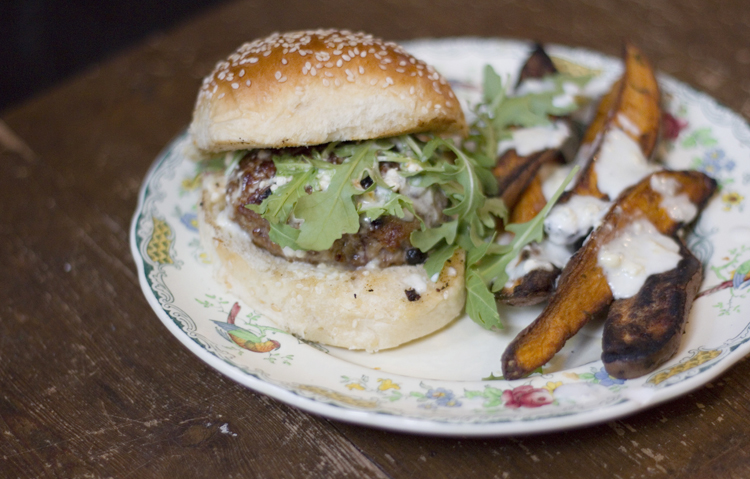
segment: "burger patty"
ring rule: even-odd
[[[384,215],[372,221],[363,218],[360,222],[360,230],[354,234],[344,234],[340,239],[336,240],[330,249],[323,251],[306,251],[286,252],[269,238],[270,223],[245,205],[253,204],[258,205],[272,193],[271,183],[277,172],[272,157],[281,153],[303,154],[310,152],[302,148],[291,148],[283,150],[251,150],[239,163],[237,167],[230,175],[227,182],[227,201],[232,206],[233,218],[243,229],[250,233],[253,243],[274,255],[297,261],[302,261],[314,264],[324,263],[342,265],[354,268],[364,266],[375,260],[379,266],[383,267],[407,264],[412,265],[423,263],[426,259],[427,255],[411,245],[409,238],[412,232],[420,227],[420,221],[415,218],[409,220],[389,215]],[[397,163],[390,164],[382,163],[380,170],[399,167]],[[326,160],[335,163],[341,163],[342,159],[332,156]],[[433,205],[440,212],[445,205]],[[441,212],[431,216],[442,216]]]

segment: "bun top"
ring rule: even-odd
[[[430,66],[410,55],[395,43],[382,41],[367,34],[336,30],[319,30],[276,34],[244,44],[224,61],[218,63],[213,72],[204,80],[198,96],[190,129],[194,142],[200,150],[211,152],[239,149],[314,145],[335,141],[360,140],[420,132],[466,132],[466,124],[460,105],[447,81]]]

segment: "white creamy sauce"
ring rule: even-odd
[[[635,184],[648,175],[658,169],[655,165],[649,164],[641,151],[640,146],[622,130],[618,128],[614,128],[606,133],[605,137],[594,166],[597,177],[597,185],[599,190],[613,200],[626,188]]]
[[[616,118],[621,128],[631,135],[636,136],[640,136],[641,132],[637,125],[633,122],[624,114],[622,112],[618,113]]]
[[[359,203],[359,207],[362,211],[374,208],[382,207],[385,203],[386,198],[390,196],[392,190],[378,186],[373,190],[362,194],[357,197]]]
[[[408,160],[403,166],[402,164],[402,169],[410,173],[416,173],[420,172],[424,169],[422,165],[421,165],[417,162],[412,160]]]
[[[540,169],[538,174],[539,174],[542,181],[542,192],[546,200],[549,201],[557,190],[558,190],[572,169],[573,165],[564,165],[557,163],[545,163]],[[565,189],[569,189],[573,186],[574,181],[571,181]]]
[[[322,192],[326,190],[330,184],[333,175],[333,171],[329,170],[321,169],[316,174],[316,178],[318,181]]]
[[[556,88],[555,82],[548,78],[539,79],[537,78],[528,78],[519,84],[515,91],[515,96],[521,96],[529,94],[536,94],[554,91]]]
[[[396,192],[400,191],[405,184],[406,180],[401,174],[400,176],[398,169],[392,168],[387,170],[385,174],[383,175],[383,179],[388,186],[394,191]]]
[[[697,208],[690,200],[687,194],[676,194],[680,186],[677,180],[666,175],[655,174],[651,178],[650,185],[652,189],[662,195],[662,199],[660,203],[660,207],[665,210],[671,219],[680,222],[688,223],[694,219],[698,212]]]
[[[618,236],[600,248],[598,255],[598,264],[602,269],[615,299],[629,298],[637,293],[650,275],[667,272],[675,268],[680,261],[679,246],[673,239],[660,233],[653,224],[644,219],[633,222]]]
[[[506,272],[509,278],[505,286],[510,288],[514,281],[535,270],[540,270],[552,271],[554,266],[562,269],[571,257],[573,252],[565,246],[544,241],[541,243],[531,243],[524,248],[518,258],[510,262],[506,267]],[[521,255],[526,256],[526,259],[520,260]]]
[[[554,97],[553,100],[553,106],[560,108],[564,108],[574,106],[576,105],[576,97],[581,95],[582,91],[578,85],[570,82],[566,82],[562,84],[563,89],[563,93]]]
[[[282,251],[285,257],[290,258],[304,258],[306,255],[306,251],[302,250],[295,250],[287,246],[286,246],[284,247],[283,247]]]
[[[610,207],[612,203],[590,196],[574,195],[565,203],[559,203],[552,208],[544,222],[544,227],[550,241],[556,244],[565,245],[573,244],[579,239],[587,235],[590,230],[597,227]]]
[[[403,279],[408,289],[413,289],[416,293],[421,294],[427,291],[427,284],[425,280],[420,275],[416,274],[412,274]]]
[[[526,128],[521,128],[517,129],[512,132],[513,137],[509,140],[503,140],[498,143],[498,151],[502,153],[511,149],[515,149],[520,156],[527,156],[533,153],[547,149],[558,148],[570,137],[570,130],[566,122],[562,121],[555,121],[547,125],[543,125]]]
[[[271,179],[272,181],[270,187],[272,192],[276,191],[277,188],[286,184],[292,179],[292,176],[275,176]]]

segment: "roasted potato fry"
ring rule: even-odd
[[[505,152],[498,160],[497,165],[493,168],[492,172],[498,182],[498,190],[506,206],[509,210],[513,209],[521,195],[535,177],[539,169],[544,163],[558,159],[559,151],[550,149],[537,152],[527,156],[521,156],[513,149]]]
[[[567,264],[560,277],[557,289],[542,314],[513,340],[502,356],[502,368],[505,379],[518,379],[544,365],[564,346],[565,342],[593,317],[603,314],[614,299],[602,269],[598,264],[599,249],[611,241],[630,224],[641,219],[648,219],[662,235],[672,236],[682,224],[671,217],[668,211],[660,206],[663,195],[651,188],[651,175],[636,185],[623,192],[604,218],[602,225],[593,232],[584,245]],[[716,182],[704,174],[694,171],[661,171],[653,175],[667,175],[679,184],[679,194],[686,194],[689,200],[700,210],[716,189]]]
[[[635,296],[614,301],[610,307],[604,327],[602,342],[602,358],[606,371],[613,377],[624,379],[636,378],[649,373],[673,356],[678,349],[686,321],[702,280],[702,265],[679,239],[681,259],[677,267],[670,271],[650,276]]]
[[[522,67],[516,86],[520,85],[524,80],[531,79],[539,79],[549,75],[557,73],[557,69],[552,60],[548,55],[541,44],[536,43],[534,49]]]
[[[601,101],[595,118],[587,130],[582,148],[591,150],[591,155],[570,192],[560,200],[565,201],[573,194],[591,196],[606,200],[610,198],[599,190],[595,168],[600,146],[606,132],[612,128],[619,128],[638,143],[643,154],[648,160],[654,152],[661,122],[660,94],[654,71],[639,49],[631,44],[626,44],[624,55],[625,70],[622,77]]]
[[[574,195],[592,196],[604,200],[612,199],[599,190],[595,167],[602,141],[607,131],[612,128],[619,128],[638,143],[646,159],[653,154],[659,131],[661,114],[659,89],[653,69],[638,48],[628,43],[624,49],[624,70],[622,78],[612,86],[607,94],[601,99],[594,118],[587,130],[579,153],[588,158],[573,188],[560,198],[560,203],[566,202]],[[496,296],[499,301],[512,305],[532,305],[546,300],[553,291],[557,276],[547,273],[542,275],[527,275],[516,280],[512,287],[503,288]],[[511,211],[511,222],[524,222],[534,217],[546,204],[541,187],[542,182],[537,169],[537,177],[528,182],[529,186],[521,194]]]

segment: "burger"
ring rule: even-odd
[[[447,81],[439,73],[398,46],[367,34],[336,30],[319,30],[277,34],[242,45],[205,78],[197,98],[189,133],[204,165],[199,218],[202,246],[211,254],[217,279],[236,296],[298,338],[334,346],[372,351],[394,347],[438,330],[461,314],[466,299],[464,252],[454,243],[460,217],[473,207],[467,184],[477,179],[444,137],[465,135],[467,128],[462,109]]]

